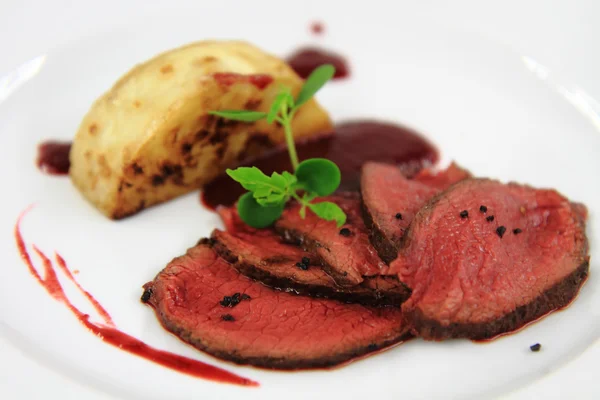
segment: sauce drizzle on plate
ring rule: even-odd
[[[212,365],[166,351],[160,350],[150,346],[140,340],[117,329],[109,314],[91,294],[83,289],[70,272],[64,259],[59,255],[55,253],[55,259],[59,269],[90,301],[101,317],[103,323],[97,323],[90,321],[89,316],[76,307],[67,297],[59,280],[54,262],[42,251],[36,246],[32,244],[33,250],[42,263],[43,267],[43,275],[36,269],[23,238],[20,227],[23,219],[32,207],[30,207],[21,213],[14,228],[14,236],[19,253],[30,273],[41,286],[56,300],[64,304],[85,328],[90,332],[105,342],[117,348],[176,371],[195,377],[217,382],[233,384],[244,386],[259,386],[257,382],[253,381]]]

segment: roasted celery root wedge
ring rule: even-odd
[[[206,41],[191,44],[162,54],[134,68],[119,80],[113,88],[96,101],[82,122],[76,135],[70,155],[71,166],[70,175],[73,182],[86,198],[108,217],[118,219],[131,215],[151,205],[163,202],[202,186],[222,171],[244,157],[254,155],[284,141],[284,134],[279,126],[261,121],[254,123],[231,122],[209,115],[208,111],[226,109],[248,109],[266,112],[282,84],[290,88],[296,95],[303,82],[283,61],[247,43],[231,41]],[[312,99],[300,109],[293,120],[293,131],[297,139],[330,130],[331,123],[327,113]]]

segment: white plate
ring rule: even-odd
[[[284,19],[284,11],[257,12],[254,3],[226,4],[195,6],[140,9],[139,14],[128,8],[129,24],[116,26],[105,20],[102,29],[55,44],[49,52],[29,54],[29,60],[0,81],[0,130],[3,134],[2,162],[4,195],[0,211],[2,270],[0,282],[0,334],[14,347],[61,374],[113,396],[146,399],[230,398],[261,399],[329,398],[333,396],[393,398],[481,398],[507,393],[554,371],[585,351],[599,336],[600,282],[594,271],[600,267],[592,257],[592,274],[576,302],[569,309],[549,316],[521,332],[484,345],[463,341],[428,343],[416,340],[338,370],[291,373],[271,372],[222,363],[183,344],[160,328],[152,312],[139,303],[140,286],[154,276],[164,265],[218,225],[218,219],[199,205],[197,192],[120,222],[108,221],[83,200],[67,179],[45,176],[34,167],[36,144],[45,139],[70,139],[91,103],[130,67],[162,50],[202,38],[244,38],[280,55],[311,39],[305,32],[313,14],[303,9]],[[327,33],[317,42],[349,56],[353,78],[329,85],[318,97],[337,120],[353,117],[379,117],[412,125],[437,143],[445,160],[454,159],[478,174],[556,188],[574,200],[586,203],[590,210],[589,230],[592,256],[598,249],[600,185],[590,172],[600,170],[597,102],[557,80],[532,58],[523,57],[486,38],[420,19],[402,18],[397,12],[339,14],[334,4],[320,7],[318,15],[326,21]],[[153,346],[214,364],[262,383],[256,390],[209,382],[184,376],[113,348],[86,332],[62,305],[52,300],[34,281],[19,258],[12,234],[18,213],[31,203],[37,204],[23,224],[24,238],[50,254],[57,250],[79,274],[77,279],[110,311],[119,328]],[[69,291],[78,306],[93,312],[74,291]],[[528,345],[541,342],[543,351],[531,354]]]

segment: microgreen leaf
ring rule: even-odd
[[[283,129],[291,163],[295,174],[285,171],[281,173],[273,172],[270,177],[255,167],[241,167],[234,170],[228,169],[227,174],[249,191],[239,199],[237,207],[243,221],[256,228],[262,228],[270,225],[281,216],[286,203],[293,197],[301,204],[300,216],[305,219],[307,207],[322,219],[336,222],[339,227],[346,221],[346,214],[333,202],[310,203],[319,196],[326,196],[334,192],[340,184],[341,174],[335,163],[323,158],[309,159],[299,164],[292,129],[292,121],[300,106],[308,101],[335,73],[335,68],[327,63],[315,69],[304,83],[296,99],[292,96],[290,88],[283,87],[273,100],[268,113],[243,110],[231,110],[211,111],[210,114],[229,119],[247,122],[253,122],[263,119],[268,123],[278,122]]]
[[[284,193],[271,193],[267,196],[263,197],[257,196],[257,192],[253,192],[253,196],[259,205],[264,206],[273,206],[286,203],[289,197]]]
[[[310,192],[313,192],[320,196],[327,196],[331,194],[338,188],[341,181],[341,173],[339,167],[330,160],[322,158],[312,158],[304,161],[300,163],[296,171],[296,176],[301,187]]]
[[[322,202],[318,203],[311,203],[307,205],[316,215],[325,220],[330,221],[335,221],[338,228],[342,226],[346,221],[346,215],[340,207],[336,204],[332,202]]]
[[[267,123],[271,124],[275,120],[281,109],[282,105],[282,104],[286,103],[287,95],[289,95],[285,92],[280,92],[275,98],[272,104],[268,114],[267,117]]]
[[[299,214],[303,220],[306,216],[306,204],[302,204],[300,210],[299,209]]]
[[[298,107],[305,103],[328,81],[335,75],[335,67],[330,64],[324,64],[315,69],[306,80],[295,101],[297,107]]]
[[[280,174],[276,172],[273,172],[271,176],[271,181],[272,179],[273,184],[279,187],[286,188],[287,185],[288,187],[286,179]]]
[[[296,107],[295,100],[293,96],[289,87],[284,87],[284,89],[283,89],[287,94],[286,99],[288,108],[291,109],[295,108]]]
[[[254,122],[263,119],[267,117],[267,113],[263,112],[243,110],[221,110],[219,111],[209,111],[209,115],[210,114],[225,118],[232,120],[247,122]]]
[[[302,196],[302,201],[306,203],[308,203],[310,202],[318,196],[316,193],[312,193],[308,192],[310,193],[304,193],[303,198]]]
[[[284,171],[283,170],[282,175],[288,184],[291,186],[297,182],[297,177],[294,175],[286,171]]]
[[[253,191],[252,192],[254,196],[256,199],[265,198],[269,197],[273,192],[274,191],[272,187],[268,186],[264,186],[262,187],[258,187]]]
[[[286,115],[288,110],[292,109],[294,106],[294,99],[290,92],[290,89],[286,87],[282,87],[281,91],[274,99],[268,114],[267,117],[267,121],[269,124],[274,122],[280,114]],[[285,107],[285,111],[281,112],[283,107]]]
[[[247,224],[255,228],[264,228],[269,226],[275,222],[281,215],[283,211],[284,205],[283,203],[273,206],[263,206],[259,204],[250,192],[248,192],[240,197],[237,204],[238,213],[241,219]]]
[[[230,177],[241,184],[245,189],[253,192],[260,188],[268,188],[274,191],[278,191],[282,192],[285,191],[285,184],[279,185],[280,181],[267,176],[261,170],[256,167],[240,167],[234,170],[228,168],[226,172]]]

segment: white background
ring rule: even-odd
[[[422,18],[481,34],[506,45],[522,55],[531,57],[552,70],[565,83],[578,85],[594,98],[600,99],[600,26],[596,23],[600,13],[600,1],[426,1],[371,1],[340,5],[340,12],[346,12],[350,15],[360,15],[360,11],[351,9],[365,7],[374,8],[387,15],[396,14],[413,18]],[[64,1],[0,1],[0,76],[29,59],[82,36],[88,36],[111,25],[120,26],[127,22],[127,18],[134,13],[140,18],[163,7],[190,7],[175,1],[120,1],[104,0],[100,2]],[[0,339],[0,398],[22,399],[49,398],[108,399],[105,395],[94,392],[65,377],[50,372],[25,357],[18,356],[16,350]],[[597,378],[600,364],[600,344],[596,343],[594,347],[562,369],[531,386],[510,395],[510,399],[549,398],[600,398],[600,383]],[[266,2],[272,7],[281,8],[283,13],[295,6],[309,9],[313,19],[319,19],[319,2],[305,1],[294,4],[286,2],[268,2],[253,0],[259,13]],[[595,365],[596,368],[582,369],[580,365]],[[365,29],[357,19],[357,29]],[[202,1],[191,2],[197,7]],[[11,363],[1,362],[9,358]]]

